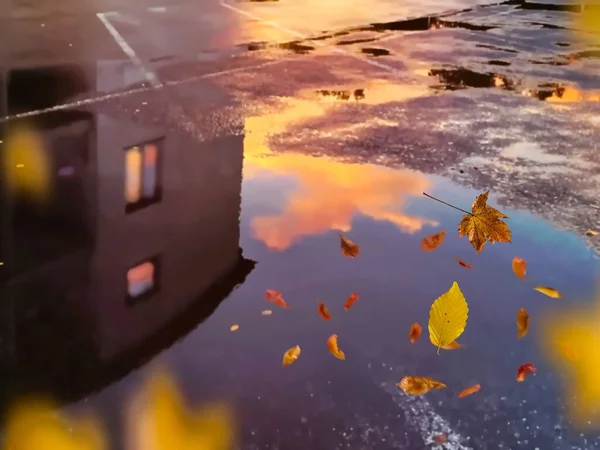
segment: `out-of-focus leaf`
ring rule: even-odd
[[[263,310],[261,313],[262,316],[268,316],[272,315],[272,311],[270,310]]]
[[[126,450],[195,450],[199,449],[208,450],[232,450],[235,439],[235,428],[232,415],[229,409],[223,404],[211,404],[194,410],[187,407],[180,395],[177,386],[171,376],[164,372],[156,372],[134,397],[133,402],[129,405]]]
[[[239,325],[237,324],[233,324],[235,325],[231,325],[230,330],[232,332],[237,331],[239,329]]]
[[[413,395],[421,395],[426,393],[432,390],[446,388],[446,385],[434,379],[426,377],[414,376],[405,376],[397,385],[398,387],[408,394]]]
[[[409,332],[409,339],[412,344],[413,344],[420,338],[422,331],[422,327],[416,322],[414,323],[413,323]]]
[[[100,423],[91,417],[72,419],[61,415],[56,406],[48,402],[38,401],[29,401],[17,404],[9,414],[4,433],[3,449],[10,450],[108,450],[109,446]]]
[[[517,374],[516,379],[519,383],[523,382],[525,380],[526,376],[537,371],[536,367],[531,363],[527,363],[520,365],[517,370]]]
[[[345,353],[339,349],[338,344],[338,338],[336,334],[333,334],[328,338],[327,343],[327,347],[330,353],[337,358],[341,360],[345,360]]]
[[[517,328],[517,335],[518,339],[521,339],[527,335],[529,329],[530,321],[530,317],[527,312],[525,308],[521,308],[518,312],[516,320]]]
[[[496,243],[497,242],[511,242],[511,232],[506,223],[501,220],[509,217],[487,204],[489,191],[476,197],[472,207],[471,214],[465,214],[459,224],[458,231],[459,237],[466,236],[478,253],[482,250],[486,242]]]
[[[527,271],[527,261],[524,260],[518,257],[514,257],[512,263],[512,269],[516,276],[520,279],[524,279]]]
[[[447,232],[444,230],[434,234],[427,236],[422,240],[421,245],[421,249],[425,251],[432,251],[439,247],[444,240]]]
[[[355,258],[360,253],[360,249],[358,245],[349,239],[345,237],[340,233],[338,233],[340,240],[340,244],[342,252],[346,257]]]
[[[430,310],[428,329],[431,343],[437,347],[438,354],[441,347],[448,345],[457,339],[463,332],[467,323],[469,309],[465,298],[460,289],[458,284],[454,282],[449,290],[434,301]]]
[[[586,235],[589,236],[597,236],[598,234],[598,232],[590,229],[586,231]]]
[[[440,433],[442,434],[435,435],[433,438],[434,443],[437,445],[441,445],[447,442],[448,440],[448,435],[445,433]]]
[[[318,313],[322,319],[326,320],[331,320],[331,315],[324,303],[319,301],[318,306]]]
[[[560,292],[553,288],[544,286],[538,286],[533,289],[549,297],[553,298],[558,299],[562,298],[562,294]]]
[[[354,303],[358,300],[359,297],[357,293],[355,292],[353,292],[348,298],[344,304],[344,308],[346,311],[350,309]]]
[[[481,389],[481,384],[477,384],[465,389],[458,394],[457,398],[462,398],[473,394],[477,392]]]

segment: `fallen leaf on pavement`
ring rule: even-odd
[[[288,304],[284,300],[280,291],[272,290],[266,290],[265,293],[265,299],[283,308],[289,308]]]
[[[463,260],[459,258],[455,257],[454,258],[458,263],[460,265],[468,269],[472,269],[472,266]]]
[[[337,234],[340,238],[340,242],[342,253],[346,256],[351,258],[355,258],[359,254],[360,250],[359,246],[349,239],[345,237],[340,233]]]
[[[531,373],[538,371],[532,363],[526,363],[521,365],[517,368],[517,373],[516,380],[520,383],[524,381],[527,375]]]
[[[527,335],[529,328],[530,321],[530,317],[527,312],[525,308],[521,308],[518,312],[516,320],[517,328],[517,335],[518,339],[521,339]]]
[[[426,377],[414,376],[406,376],[396,385],[406,393],[412,395],[421,395],[433,390],[439,389],[446,388],[446,385],[434,379]]]
[[[323,319],[327,320],[331,320],[331,315],[329,311],[323,302],[319,301],[318,306],[318,313]]]
[[[486,242],[494,243],[497,242],[511,242],[511,232],[506,223],[502,220],[509,217],[487,204],[489,191],[476,197],[471,209],[471,213],[463,216],[458,228],[458,233],[459,237],[466,236],[478,253],[482,250]]]
[[[327,347],[331,354],[337,358],[343,360],[345,360],[345,353],[339,349],[338,344],[338,339],[337,335],[333,334],[328,338],[327,343]]]
[[[518,257],[514,257],[512,263],[512,269],[516,276],[521,279],[524,279],[525,276],[527,271],[527,261],[524,260]]]
[[[283,357],[283,360],[282,365],[285,366],[289,365],[293,363],[297,360],[300,355],[301,351],[301,349],[297,344],[296,346],[291,348],[286,351]]]
[[[431,306],[428,326],[431,343],[436,346],[438,355],[441,347],[448,345],[457,339],[463,332],[467,323],[469,309],[465,298],[460,289],[458,284],[454,282],[449,290],[436,299]]]
[[[413,323],[409,332],[409,339],[412,344],[414,344],[419,338],[421,336],[422,330],[421,326],[416,322],[414,323]]]
[[[355,292],[353,292],[348,298],[344,304],[344,308],[346,311],[350,309],[353,304],[358,300],[358,294]]]
[[[477,384],[465,389],[458,394],[457,398],[462,398],[473,394],[477,392],[481,389],[481,384]]]
[[[447,233],[445,230],[441,231],[441,232],[427,236],[422,240],[421,245],[421,249],[425,251],[432,251],[436,249],[444,240]]]
[[[533,289],[535,290],[546,295],[547,296],[553,298],[558,299],[562,298],[562,295],[555,289],[550,287],[542,286],[538,286]]]

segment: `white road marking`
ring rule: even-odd
[[[146,68],[131,46],[126,41],[111,23],[108,17],[112,15],[118,15],[118,13],[97,13],[97,17],[103,24],[107,30],[122,50],[139,69],[150,84],[155,87],[160,87],[162,84],[154,73]]]

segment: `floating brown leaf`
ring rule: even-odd
[[[340,242],[342,253],[346,256],[351,258],[355,258],[359,254],[360,250],[359,246],[349,239],[345,237],[340,233],[337,234],[340,238]]]
[[[522,382],[525,380],[526,376],[532,373],[538,371],[532,363],[526,363],[521,365],[520,365],[517,370],[517,374],[516,379],[518,382]]]
[[[432,251],[436,249],[444,240],[447,233],[445,230],[441,231],[441,232],[427,236],[422,240],[421,245],[421,249],[425,251]]]
[[[517,326],[517,335],[518,339],[521,339],[527,335],[530,323],[530,317],[527,312],[525,308],[521,308],[518,312],[516,320]]]
[[[462,344],[459,343],[455,341],[454,341],[446,345],[442,346],[439,348],[446,350],[455,350],[461,348],[462,348]]]
[[[426,377],[414,376],[405,376],[397,385],[398,387],[408,394],[413,395],[421,395],[426,393],[432,390],[441,389],[446,387],[446,385],[438,381],[431,378]]]
[[[516,276],[521,279],[524,279],[527,271],[527,261],[524,260],[518,257],[514,257],[512,263],[512,269]]]
[[[353,304],[358,300],[358,294],[355,292],[353,292],[348,298],[344,304],[344,308],[346,311],[350,309]]]
[[[489,191],[476,197],[471,209],[471,213],[464,215],[458,227],[458,233],[459,237],[466,236],[478,253],[482,250],[486,242],[494,243],[497,242],[511,242],[511,231],[506,223],[501,220],[509,217],[487,204]]]
[[[434,443],[437,445],[441,445],[447,442],[448,440],[448,435],[445,433],[440,433],[442,434],[435,435],[433,438]]]
[[[477,384],[465,389],[458,394],[457,398],[462,398],[475,393],[479,391],[481,388],[481,384]]]
[[[563,298],[560,292],[553,288],[545,286],[538,286],[533,289],[549,297],[557,299]]]
[[[286,351],[283,357],[283,360],[282,365],[285,366],[289,365],[293,363],[297,360],[300,355],[301,351],[301,349],[297,344],[296,346],[291,348]]]
[[[327,341],[327,345],[328,349],[332,355],[339,359],[344,360],[345,360],[345,353],[339,349],[338,344],[338,339],[337,335],[334,334],[329,337]]]
[[[331,320],[331,315],[324,303],[319,301],[318,306],[318,314],[325,320]]]
[[[421,326],[416,322],[414,323],[413,323],[409,332],[409,339],[412,344],[414,344],[419,338],[421,336],[422,330]]]
[[[265,291],[265,299],[283,308],[289,308],[288,304],[284,300],[280,291],[270,289]]]
[[[472,266],[463,260],[459,258],[455,257],[454,258],[458,263],[460,265],[468,269],[472,269]]]

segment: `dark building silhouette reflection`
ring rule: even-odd
[[[34,392],[48,393],[63,399],[75,399],[108,384],[149,360],[205,320],[254,268],[255,262],[244,258],[239,246],[243,141],[242,133],[201,142],[185,132],[164,129],[89,111],[66,110],[43,114],[28,121],[42,135],[49,156],[53,185],[49,199],[41,206],[2,187],[1,213],[2,233],[1,245],[0,358],[2,365],[4,398]],[[90,91],[89,85],[53,88],[53,83],[69,83],[68,69],[11,73],[8,82],[10,94],[1,115],[64,102],[55,92]],[[27,86],[42,79],[53,98],[46,98],[38,88],[39,105]],[[4,123],[3,136],[19,122]]]

